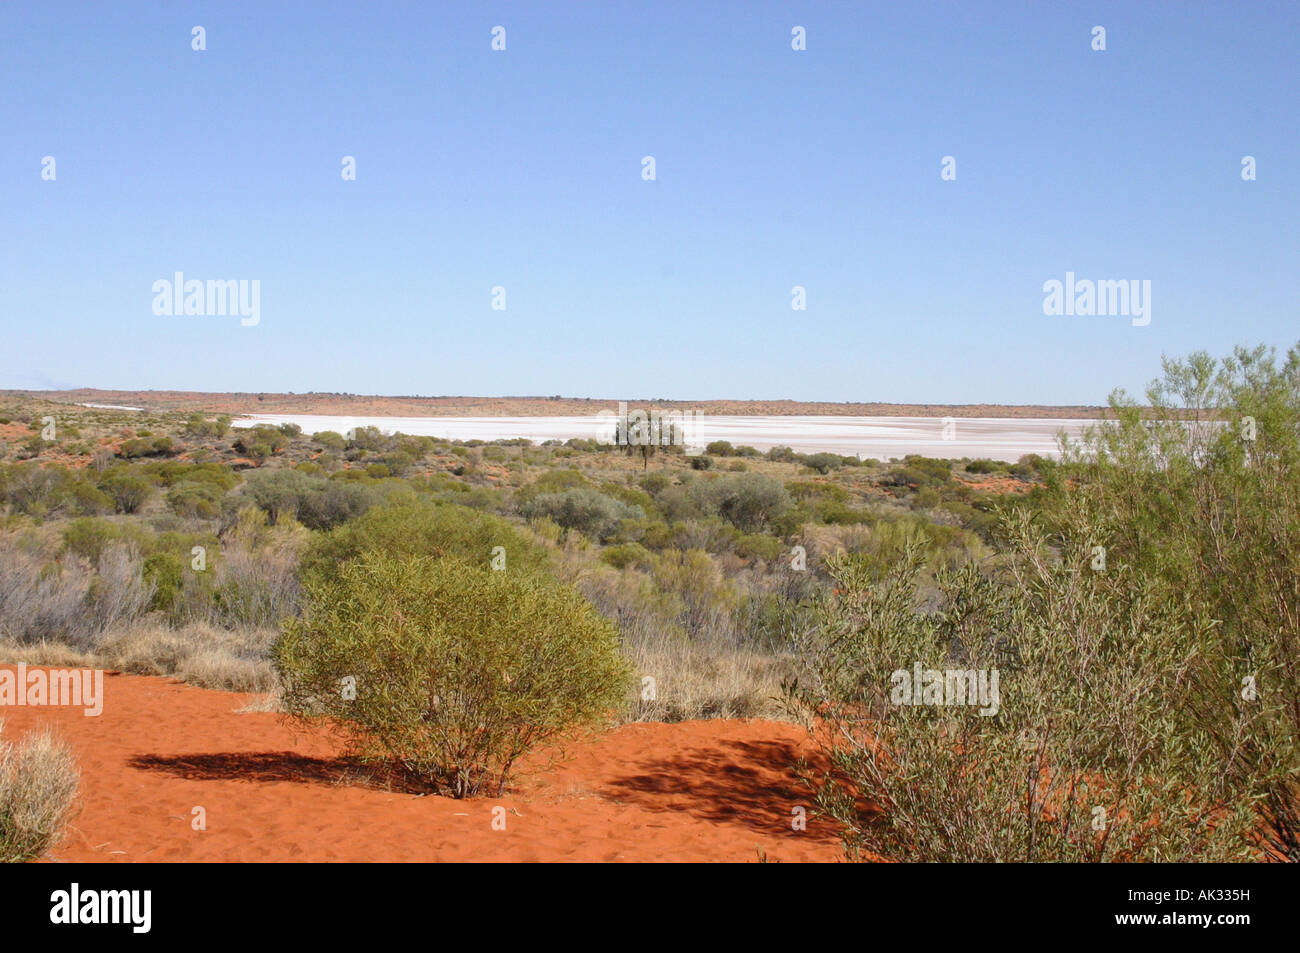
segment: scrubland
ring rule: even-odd
[[[1241,350],[1221,362],[1200,354],[1169,363],[1141,402],[1116,392],[1108,418],[1058,460],[868,460],[712,443],[703,456],[594,443],[456,442],[376,431],[305,434],[291,426],[234,431],[220,414],[99,411],[22,396],[0,401],[0,661],[104,667],[248,693],[300,723],[334,725],[363,759],[395,765],[427,788],[460,797],[506,789],[513,765],[531,748],[611,722],[765,717],[804,724],[820,750],[799,768],[819,810],[842,830],[848,857],[918,860],[1300,860],[1300,819],[1295,802],[1300,714],[1300,356]],[[890,681],[912,667],[1000,672],[997,712],[959,704],[899,704]]]

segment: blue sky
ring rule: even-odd
[[[104,388],[486,395],[555,394],[612,398],[776,398],[918,402],[1101,403],[1114,385],[1140,390],[1167,354],[1299,341],[1300,5],[1292,3],[512,3],[6,3],[0,6],[0,310],[4,324],[0,387],[100,386]],[[1070,270],[1081,278],[1151,280],[1151,324],[1134,328],[1127,317],[1044,316],[1042,283]],[[261,322],[249,328],[230,316],[155,316],[152,285],[180,270],[187,278],[260,280]],[[1242,156],[1257,157],[1258,180],[1241,180]],[[807,288],[807,311],[791,310],[792,286]],[[1092,26],[1106,27],[1106,52],[1090,49]],[[356,156],[357,181],[341,179],[342,156]],[[956,181],[940,181],[942,156],[957,160]],[[506,27],[506,51],[490,50],[493,26]],[[793,26],[806,27],[807,51],[791,50]],[[191,50],[192,26],[206,28],[206,51]],[[657,180],[642,180],[643,155],[655,156]],[[45,155],[56,158],[56,180],[41,180]],[[496,285],[506,288],[506,311],[490,308]]]

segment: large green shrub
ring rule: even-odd
[[[791,509],[793,501],[781,481],[773,477],[758,473],[741,473],[726,475],[710,481],[700,480],[692,485],[688,495],[707,513],[716,513],[745,533],[766,530],[772,523]]]
[[[274,652],[287,710],[303,718],[324,717],[341,729],[362,757],[400,764],[411,775],[456,797],[472,796],[485,788],[500,795],[518,758],[539,744],[554,741],[571,729],[600,722],[623,699],[628,677],[615,629],[572,589],[547,581],[449,559],[370,553],[341,567],[337,575],[310,583],[304,618],[288,622]]]
[[[624,521],[644,519],[645,511],[639,506],[631,505],[592,489],[571,489],[561,493],[542,494],[526,502],[520,511],[527,519],[549,518],[565,529],[574,529],[602,542],[614,538]]]
[[[504,519],[459,505],[416,502],[378,507],[322,536],[315,537],[304,556],[303,569],[306,576],[336,574],[341,565],[368,552],[380,552],[395,555],[444,557],[484,566],[490,565],[496,547],[503,547],[506,571],[511,573],[532,574],[547,572],[549,558],[545,550]]]
[[[795,647],[806,666],[788,692],[796,707],[816,725],[830,769],[819,777],[818,803],[843,826],[850,856],[881,856],[902,861],[1199,861],[1255,858],[1253,792],[1225,770],[1229,762],[1192,716],[1200,700],[1194,659],[1214,644],[1214,624],[1179,601],[1160,597],[1158,584],[1125,571],[1092,572],[1087,551],[1076,547],[1062,561],[1023,523],[1014,528],[1008,578],[986,577],[972,564],[938,576],[938,608],[926,611],[918,585],[922,555],[912,546],[903,559],[883,569],[855,555],[828,560],[836,591],[820,604],[816,621]],[[972,699],[968,674],[998,689]],[[918,671],[938,673],[939,681],[910,684]]]

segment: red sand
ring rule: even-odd
[[[14,741],[36,725],[49,724],[75,749],[82,773],[78,815],[51,857],[66,861],[756,861],[762,852],[771,861],[833,861],[841,858],[837,835],[826,821],[810,816],[805,831],[792,831],[792,807],[810,804],[789,766],[802,750],[805,734],[793,725],[760,721],[707,721],[626,725],[570,747],[562,762],[537,757],[523,767],[505,796],[461,800],[388,791],[364,784],[323,737],[298,732],[275,713],[237,713],[253,696],[196,689],[169,679],[110,674],[104,678],[104,712],[88,718],[77,708],[0,707],[6,740]],[[492,807],[505,807],[506,831],[492,829]],[[195,831],[191,826],[195,806],[205,808],[207,830]]]

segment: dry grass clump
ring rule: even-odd
[[[24,862],[41,856],[60,838],[71,815],[80,773],[71,749],[47,730],[29,733],[19,744],[0,739],[0,862]]]

